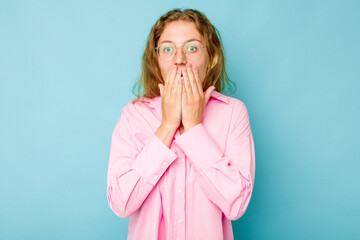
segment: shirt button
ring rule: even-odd
[[[178,219],[178,222],[179,224],[182,223],[182,219]]]
[[[185,158],[182,158],[181,161],[183,164],[185,162]]]
[[[164,161],[163,163],[162,161],[162,166],[166,166],[167,164],[168,163]]]
[[[182,188],[178,188],[178,192],[182,193],[181,192],[184,190]]]
[[[155,175],[153,176],[155,180],[156,179],[158,178],[158,175]]]

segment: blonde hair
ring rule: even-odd
[[[160,95],[160,91],[157,84],[161,83],[164,84],[164,80],[162,77],[155,48],[166,24],[177,20],[189,21],[195,23],[197,30],[201,33],[204,38],[207,51],[209,58],[209,64],[203,84],[203,90],[205,90],[211,86],[215,86],[216,91],[223,93],[224,89],[230,94],[225,85],[227,83],[234,83],[227,77],[225,66],[225,57],[223,53],[223,48],[220,35],[215,27],[210,22],[204,14],[199,11],[192,9],[186,9],[182,11],[179,9],[173,9],[160,17],[152,27],[148,37],[147,42],[142,59],[141,70],[141,75],[139,80],[133,88],[133,92],[138,83],[137,96],[136,102],[140,97],[152,98]],[[145,92],[141,93],[142,85]],[[234,86],[236,90],[235,83]]]

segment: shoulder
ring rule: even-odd
[[[158,107],[154,105],[159,105],[158,98],[156,97],[152,99],[143,97],[139,98],[133,99],[127,102],[127,104],[122,108],[121,113],[121,118],[127,122],[127,128],[133,132],[137,131],[138,132],[152,132],[157,123],[158,119]]]
[[[138,113],[143,112],[143,113],[150,109],[156,102],[158,97],[152,98],[141,97],[139,98],[133,99],[131,100],[122,108],[121,113],[126,115],[129,117],[138,115]]]
[[[245,103],[241,100],[237,98],[230,96],[228,96],[222,93],[218,92],[214,90],[211,95],[211,101],[214,102],[217,107],[222,106],[219,110],[228,111],[232,112],[232,115],[237,115],[246,110]]]
[[[249,122],[249,116],[247,108],[245,104],[242,100],[233,97],[229,97],[229,99],[231,102],[232,110],[231,121],[233,125],[232,128],[237,127],[235,126],[240,126],[239,124],[247,125]]]
[[[246,129],[250,129],[250,121],[248,111],[246,106],[244,102],[238,98],[224,95],[223,94],[222,98],[227,101],[227,104],[221,104],[222,107],[217,107],[215,112],[218,116],[220,112],[220,114],[223,115],[222,120],[224,119],[228,119],[229,129],[232,133],[235,129],[237,129],[236,131],[240,132],[240,133],[245,131]],[[220,106],[220,102],[216,105]],[[227,121],[222,121],[225,122]]]

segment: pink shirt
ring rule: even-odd
[[[237,220],[245,213],[252,194],[255,176],[255,161],[254,144],[247,110],[243,102],[237,99],[226,96],[214,90],[204,111],[202,122],[182,134],[177,130],[169,149],[154,133],[162,122],[161,95],[152,99],[141,98],[145,101],[133,104],[131,100],[124,108],[112,134],[112,138],[107,180],[107,194],[109,205],[115,214],[123,218],[130,217],[127,239],[146,240],[180,239],[199,240],[227,240],[234,239],[232,229],[231,220]]]

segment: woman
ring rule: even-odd
[[[249,203],[253,188],[255,175],[255,167],[254,144],[247,111],[244,102],[222,94],[224,83],[227,79],[221,42],[215,28],[201,12],[189,9],[183,11],[175,9],[162,16],[152,27],[143,57],[141,82],[144,88],[144,95],[128,103],[122,110],[122,114],[113,131],[108,171],[107,186],[108,201],[111,208],[117,215],[123,218],[130,217],[128,239],[233,239],[231,220],[236,220],[244,214]]]

